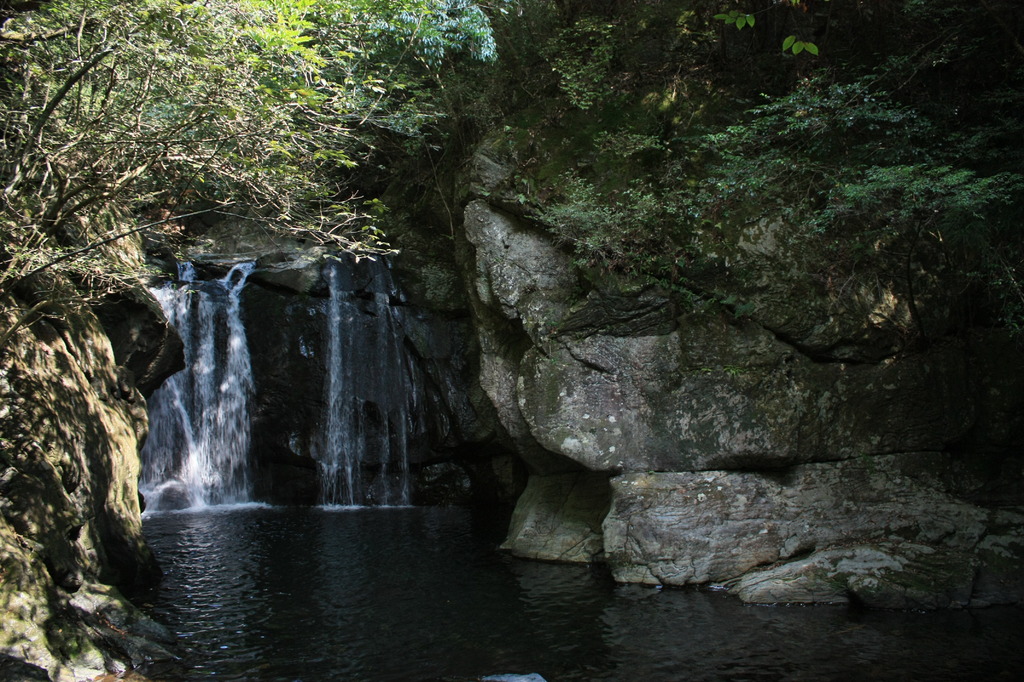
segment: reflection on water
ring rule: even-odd
[[[674,681],[681,680],[1016,680],[1024,669],[1024,654],[1018,640],[1024,629],[1024,610],[1012,609],[932,613],[855,612],[841,607],[751,607],[722,593],[615,585],[599,569],[519,561],[494,551],[503,529],[457,509],[416,508],[334,509],[210,509],[153,515],[145,520],[145,531],[167,574],[162,587],[149,598],[152,612],[179,633],[184,669],[147,671],[156,680],[357,680],[471,680],[487,674],[537,672],[551,682],[570,680]]]

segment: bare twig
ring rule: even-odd
[[[25,280],[50,268],[105,245],[119,240],[155,226],[182,219],[217,211],[221,207],[217,207],[170,217],[132,228],[93,242],[76,250],[70,251],[57,257],[17,278],[8,288],[10,290]]]
[[[38,137],[52,114],[78,81],[107,56],[115,50],[113,45],[100,51],[82,65],[69,77],[48,102],[38,117],[24,141],[10,181],[4,189],[6,195],[11,195],[24,176],[24,167],[28,157],[28,153],[33,143]]]

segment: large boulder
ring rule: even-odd
[[[654,287],[621,287],[614,281],[584,276],[545,232],[527,219],[478,197],[465,208],[465,231],[469,255],[465,270],[480,346],[480,379],[510,444],[532,470],[527,490],[519,499],[505,547],[517,555],[551,560],[608,561],[617,580],[668,585],[724,583],[745,601],[853,601],[885,608],[936,608],[1018,602],[1024,597],[1024,548],[1011,506],[1024,504],[1024,468],[1016,451],[1024,433],[1019,415],[1024,404],[1021,355],[995,332],[943,337],[954,310],[942,300],[941,282],[913,282],[917,299],[908,305],[906,283],[895,279],[874,288],[850,282],[851,300],[840,300],[808,270],[816,258],[786,225],[750,224],[716,246],[693,275],[712,291],[721,286],[736,294],[728,306],[686,310],[686,302]],[[507,175],[491,154],[476,164],[486,172],[477,182],[496,197]],[[914,325],[932,342],[910,349],[904,341]],[[605,516],[600,534],[593,519]]]
[[[601,525],[610,500],[610,492],[607,476],[583,471],[542,476],[538,475],[531,476],[512,517],[508,537],[501,547],[520,557],[553,561],[589,562],[600,558],[603,551],[603,538]]]
[[[69,681],[126,669],[147,659],[170,656],[152,637],[165,640],[169,636],[126,601],[116,587],[129,588],[152,582],[160,572],[143,539],[137,482],[140,470],[138,447],[146,432],[146,402],[127,377],[127,369],[116,365],[112,346],[97,318],[89,310],[68,308],[17,331],[0,351],[0,565],[0,607],[5,612],[0,653],[47,670],[52,679]],[[0,322],[5,329],[14,323],[14,314],[6,312]]]
[[[870,363],[820,362],[761,324],[705,313],[678,316],[670,299],[649,290],[630,296],[594,289],[584,296],[570,260],[544,234],[515,217],[476,199],[466,208],[466,237],[475,250],[471,286],[475,295],[482,357],[480,380],[517,448],[532,462],[538,449],[566,457],[593,471],[681,471],[720,468],[762,468],[872,454],[942,449],[963,438],[975,421],[966,356],[962,343],[935,344],[928,352]]]
[[[904,360],[865,365],[814,362],[756,327],[727,325],[696,326],[698,319],[685,319],[679,331],[657,336],[592,336],[582,339],[556,339],[525,352],[516,386],[518,404],[534,438],[545,447],[596,471],[689,471],[707,469],[764,468],[874,454],[942,449],[964,436],[973,422],[965,359],[957,346],[943,347]]]
[[[746,574],[734,582],[731,589],[744,603],[855,603],[874,608],[927,610],[971,605],[978,560],[968,552],[905,542],[881,542],[876,544],[848,546],[823,550],[808,557]]]
[[[612,479],[612,508],[604,522],[605,552],[615,578],[627,582],[673,585],[714,583],[731,585],[742,600],[761,602],[844,602],[852,598],[869,605],[897,608],[930,608],[997,603],[1018,603],[1024,599],[1019,583],[1005,582],[1008,573],[1018,575],[1024,556],[1020,525],[1013,532],[991,512],[948,495],[931,472],[943,470],[947,457],[935,452],[801,465],[773,472],[712,471],[656,474],[627,474]],[[979,582],[983,574],[1001,577]]]

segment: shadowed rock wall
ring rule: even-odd
[[[122,597],[117,588],[149,584],[160,572],[142,537],[138,488],[139,444],[146,432],[146,402],[133,382],[130,365],[155,383],[162,378],[155,345],[128,342],[130,337],[160,339],[168,332],[157,317],[138,314],[150,307],[141,299],[118,317],[123,324],[113,334],[123,340],[118,364],[106,330],[88,309],[67,308],[20,330],[0,352],[0,602],[3,618],[0,652],[22,662],[17,675],[64,680],[83,679],[169,655],[155,641],[167,642],[171,635],[147,619]],[[5,328],[15,320],[10,313],[2,320]]]

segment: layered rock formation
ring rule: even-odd
[[[629,287],[585,275],[541,227],[512,210],[511,170],[499,159],[480,153],[474,163],[476,196],[465,209],[465,269],[481,343],[480,383],[492,401],[506,437],[532,469],[529,485],[515,512],[506,547],[518,556],[565,561],[607,561],[617,581],[670,585],[712,584],[729,586],[741,599],[754,602],[858,602],[884,608],[935,608],[1020,602],[1024,596],[1024,526],[1020,445],[1024,432],[1024,358],[1001,332],[981,329],[950,336],[957,296],[922,268],[912,300],[897,279],[838,294],[814,280],[817,253],[785,225],[753,224],[701,244],[706,285],[744,302],[742,315],[725,306],[699,309],[656,287]],[[930,344],[906,347],[907,327],[926,326]]]

